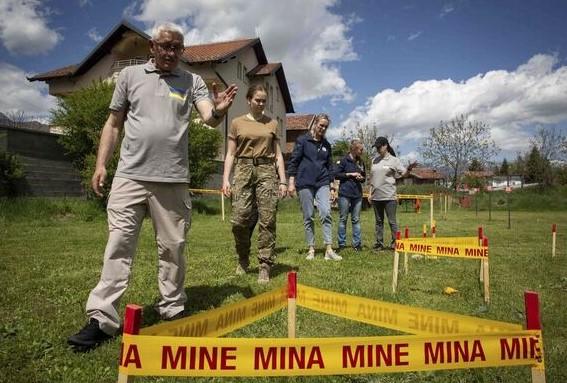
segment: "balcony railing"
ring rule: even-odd
[[[148,61],[144,59],[140,59],[136,58],[137,59],[132,59],[116,60],[113,64],[110,71],[109,76],[109,77],[113,78],[117,77],[121,70],[125,68],[126,67],[134,65],[144,64]]]

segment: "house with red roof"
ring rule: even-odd
[[[259,37],[229,41],[189,46],[185,48],[180,61],[180,67],[200,75],[212,90],[212,83],[216,83],[220,90],[232,83],[236,84],[240,90],[231,108],[223,121],[217,128],[224,137],[224,144],[219,155],[219,160],[223,160],[226,149],[226,139],[230,123],[233,118],[249,112],[245,96],[247,88],[254,83],[263,83],[268,90],[268,102],[265,111],[266,115],[278,121],[280,130],[278,134],[282,142],[286,142],[287,113],[295,113],[282,63],[269,63]],[[151,37],[126,21],[122,21],[79,63],[65,66],[40,73],[28,78],[29,81],[44,81],[49,87],[49,94],[56,96],[64,96],[89,85],[94,81],[116,79],[120,71],[127,66],[145,63],[150,58],[149,43]]]

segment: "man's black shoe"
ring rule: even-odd
[[[67,343],[72,347],[75,352],[86,352],[91,350],[95,348],[105,341],[109,340],[113,337],[107,334],[99,328],[99,323],[97,319],[91,318],[89,322],[77,333],[69,337]]]
[[[185,317],[189,315],[189,313],[185,310],[183,310],[170,317],[162,317],[162,320],[167,321],[173,321],[184,318]]]
[[[339,244],[338,250],[337,248],[336,253],[340,253],[340,252],[345,250],[345,246],[340,246]]]
[[[363,250],[362,246],[360,245],[356,246],[353,247],[353,248],[355,252],[359,252]]]

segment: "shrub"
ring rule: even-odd
[[[17,181],[23,178],[24,176],[23,166],[16,155],[5,151],[0,151],[0,196],[7,196],[12,197],[17,194]]]
[[[96,198],[91,186],[91,179],[95,169],[97,152],[101,133],[109,114],[108,107],[112,98],[114,83],[99,81],[88,87],[79,90],[68,96],[60,98],[56,109],[52,112],[54,124],[61,127],[65,134],[61,136],[60,141],[73,160],[74,165],[81,175],[82,182],[89,198]],[[198,188],[203,187],[211,174],[216,170],[217,164],[214,160],[223,138],[217,130],[209,128],[197,120],[194,113],[189,130],[189,167],[191,175],[191,187]],[[106,201],[119,159],[119,152],[120,140],[117,144],[114,154],[107,165],[107,177],[101,202]]]

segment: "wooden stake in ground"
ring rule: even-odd
[[[423,224],[422,234],[423,238],[426,238],[427,236],[427,225],[425,224]]]
[[[222,219],[223,223],[225,220],[225,206],[224,199],[224,195],[221,191],[221,205]]]
[[[142,317],[143,307],[133,304],[128,304],[125,311],[124,318],[123,330],[123,334],[138,335],[139,333]],[[134,378],[132,375],[128,375],[120,372],[119,371],[117,383],[132,383]],[[122,364],[123,352],[123,346],[121,346],[120,357],[120,364]]]
[[[539,298],[537,293],[532,291],[525,291],[524,296],[525,307],[526,329],[529,330],[541,330],[540,310],[539,305]],[[544,365],[539,366],[535,367],[531,367],[532,383],[546,383]]]
[[[399,254],[397,250],[397,241],[401,239],[401,233],[398,231],[396,234],[396,240],[394,256],[393,275],[392,285],[392,289],[393,293],[396,293],[398,279],[399,259]]]
[[[434,203],[434,196],[435,195],[431,194],[430,203],[430,226],[433,226],[433,221]]]
[[[431,234],[432,238],[436,238],[436,223],[434,219],[431,227]]]
[[[556,233],[557,229],[556,224],[552,224],[552,257],[555,257],[556,253]]]
[[[296,338],[296,307],[297,285],[297,275],[295,271],[288,273],[288,334],[288,338]]]

